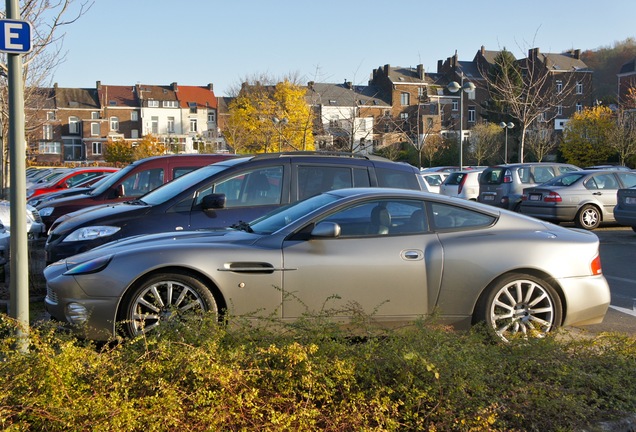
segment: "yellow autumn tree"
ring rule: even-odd
[[[158,141],[157,138],[151,135],[148,135],[134,143],[122,139],[110,140],[105,144],[104,159],[107,162],[116,164],[118,163],[127,164],[137,160],[153,156],[164,154],[166,151],[164,144]]]
[[[313,114],[305,99],[305,88],[286,80],[275,85],[264,85],[260,83],[243,85],[239,94],[228,106],[229,115],[225,129],[225,137],[229,145],[233,148],[235,153],[263,153],[283,151],[295,151],[314,150],[314,138],[312,132]]]
[[[614,152],[608,142],[610,131],[615,121],[611,109],[603,106],[595,106],[597,107],[588,108],[574,114],[565,127],[563,134],[563,140],[560,149],[567,162],[581,167],[600,164],[607,162]]]
[[[154,135],[150,134],[145,136],[137,142],[133,147],[135,160],[143,159],[148,157],[161,155],[166,153],[166,148],[165,144],[161,142]]]

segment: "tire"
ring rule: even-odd
[[[578,212],[574,221],[576,226],[580,228],[588,230],[592,230],[596,228],[600,225],[601,220],[601,216],[600,212],[596,206],[587,204],[583,206]]]
[[[549,283],[533,276],[525,274],[512,274],[493,283],[485,295],[476,311],[476,320],[486,322],[488,328],[492,328],[497,336],[506,342],[516,338],[544,337],[547,333],[560,325],[562,321],[562,306],[560,298],[555,290]]]
[[[218,319],[219,313],[218,304],[209,288],[198,278],[185,273],[174,272],[157,274],[150,277],[137,284],[126,298],[124,302],[121,317],[124,331],[128,336],[133,337],[153,331],[163,323],[173,320],[183,319],[185,314],[212,312]]]

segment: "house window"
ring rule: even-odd
[[[340,123],[338,118],[336,117],[334,117],[329,120],[329,127],[331,128],[335,128],[340,127]]]
[[[45,140],[49,140],[53,139],[53,129],[52,125],[43,125],[43,139]]]
[[[546,117],[544,112],[540,112],[537,118],[538,123],[539,122],[544,122],[546,121]]]
[[[578,102],[576,104],[576,112],[578,113],[582,112],[583,108],[583,107],[582,103]]]
[[[400,113],[400,119],[403,121],[407,121],[408,119],[408,113]]]
[[[75,117],[69,117],[69,134],[79,134],[79,118]]]
[[[190,131],[193,132],[197,132],[197,119],[195,118],[190,118]]]
[[[139,137],[139,133],[137,129],[132,129],[131,132],[131,138],[134,139],[140,138]]]
[[[159,125],[159,121],[157,116],[152,116],[151,119],[151,133],[156,135],[157,134],[158,134]]]
[[[138,121],[139,115],[137,110],[131,112],[131,121]]]
[[[189,105],[190,114],[196,114],[197,112],[197,104],[195,102],[191,102],[187,105]]]
[[[92,154],[95,155],[101,155],[102,153],[102,143],[100,142],[92,142]]]
[[[556,83],[556,93],[559,94],[563,91],[563,84],[561,80],[557,80]]]
[[[94,136],[99,136],[100,134],[100,124],[97,122],[92,122],[91,125],[91,135]]]
[[[210,123],[215,123],[216,121],[216,112],[212,110],[209,110],[207,114],[207,121]]]
[[[110,117],[110,130],[113,131],[118,131],[119,129],[119,122],[118,117]]]
[[[163,101],[162,106],[165,108],[177,108],[177,101]]]
[[[148,100],[148,107],[152,107],[154,108],[159,107],[159,101],[155,100]]]
[[[453,100],[452,103],[452,111],[458,111],[459,109],[459,102],[457,100]]]
[[[417,91],[418,93],[418,97],[421,98],[424,96],[424,87],[418,87]]]
[[[38,145],[38,150],[40,154],[61,154],[61,143],[59,142],[40,142]]]
[[[174,127],[175,121],[174,117],[168,117],[167,120],[167,132],[170,133],[174,133]]]
[[[100,117],[99,112],[95,111],[94,111],[92,112],[91,113],[91,119],[99,119]]]
[[[557,115],[563,115],[563,107],[562,105],[558,105],[557,108]]]
[[[576,84],[576,94],[583,94],[583,83],[579,81]]]
[[[404,93],[401,93],[400,100],[402,106],[406,106],[410,105],[410,94],[406,92],[402,92]]]
[[[48,121],[52,121],[55,120],[55,112],[51,111],[47,112],[47,119]]]
[[[476,119],[476,111],[475,107],[469,107],[468,110],[468,122],[471,123],[475,123]]]

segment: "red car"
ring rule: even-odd
[[[118,168],[110,167],[79,167],[60,174],[48,183],[40,184],[35,184],[28,189],[27,190],[27,198],[31,198],[38,195],[59,190],[73,187],[93,177],[101,176],[106,173],[112,173],[119,170]]]

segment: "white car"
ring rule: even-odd
[[[38,238],[43,237],[46,233],[46,228],[36,208],[27,204],[26,209],[27,232],[29,238]],[[0,223],[3,224],[7,231],[10,231],[10,202],[6,200],[0,200]]]
[[[479,195],[479,178],[484,169],[467,169],[450,173],[449,174],[440,187],[440,194],[450,196],[476,201]]]
[[[433,172],[421,171],[420,175],[426,187],[426,191],[434,193],[440,193],[440,187],[442,183],[450,173],[446,172]]]

